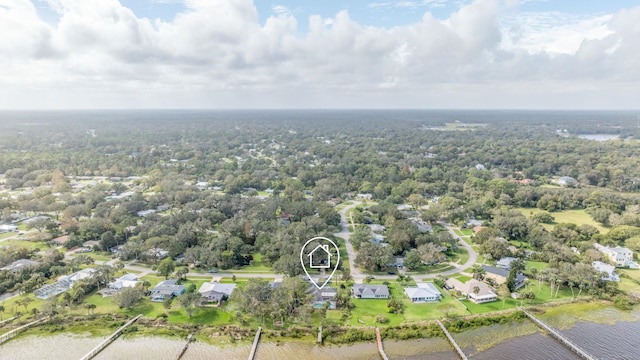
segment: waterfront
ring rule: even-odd
[[[548,322],[596,358],[617,359],[640,359],[640,347],[636,334],[640,333],[640,309],[630,312],[624,312],[609,308],[601,308],[573,316],[569,315],[545,317]],[[488,326],[452,334],[471,359],[485,360],[518,359],[528,360],[547,359],[578,359],[569,350],[527,320]],[[100,338],[67,334],[58,334],[49,336],[24,335],[0,346],[0,358],[8,360],[49,359],[55,360],[79,358],[100,342]],[[313,360],[336,359],[361,360],[378,358],[375,342],[345,345],[323,346],[297,341],[283,341],[278,343],[270,342],[261,343],[257,352],[256,360],[287,359],[308,359]],[[119,338],[95,359],[175,359],[185,340],[146,336]],[[442,338],[399,340],[385,340],[385,349],[388,356],[393,360],[441,359],[457,359],[448,343]],[[213,359],[246,359],[250,348],[248,344],[217,346],[194,341],[182,358],[188,360]]]

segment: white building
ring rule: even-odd
[[[17,231],[18,229],[18,227],[14,225],[8,225],[2,224],[4,225],[0,225],[0,233],[11,232]]]
[[[614,263],[616,267],[628,266],[633,260],[633,253],[630,249],[622,247],[617,246],[613,248],[601,245],[599,243],[595,243],[594,246],[595,248],[604,254]]]
[[[497,296],[489,286],[483,282],[473,279],[466,281],[468,282],[463,283],[457,279],[451,278],[446,281],[445,288],[459,291],[463,296],[467,296],[469,300],[475,303],[483,303],[498,300]]]
[[[113,282],[109,284],[109,288],[113,290],[120,290],[127,287],[131,288],[135,287],[138,282],[139,282],[138,277],[134,274],[129,273],[122,276]]]
[[[595,270],[602,275],[600,280],[607,281],[614,281],[619,282],[620,280],[619,276],[615,271],[615,267],[611,265],[598,261],[596,261],[591,264]]]
[[[416,287],[408,287],[404,289],[405,293],[412,302],[415,303],[434,302],[438,301],[442,298],[442,294],[436,287],[433,283],[418,283]]]

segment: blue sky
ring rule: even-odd
[[[0,0],[0,108],[289,108],[449,108],[636,109],[640,83],[640,2],[636,0],[351,0]]]
[[[339,0],[283,0],[279,1],[257,0],[254,3],[263,24],[268,17],[280,14],[285,11],[295,16],[302,26],[306,25],[306,19],[312,15],[319,15],[323,17],[331,17],[341,10],[347,10],[352,18],[362,24],[376,26],[389,27],[405,25],[417,22],[421,19],[425,12],[430,12],[435,18],[446,19],[450,14],[472,1],[466,0],[376,0],[372,1],[354,0],[349,1]],[[520,2],[519,10],[533,12],[555,12],[578,15],[604,14],[613,12],[621,8],[633,7],[639,4],[638,0],[530,0]],[[184,11],[188,8],[182,0],[120,0],[123,5],[133,10],[140,17],[158,18],[169,22],[179,11]]]

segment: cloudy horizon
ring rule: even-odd
[[[197,109],[322,108],[510,109],[638,109],[637,96],[640,92],[640,9],[633,1],[606,2],[586,0],[578,5],[573,1],[513,0],[446,0],[341,2],[337,1],[286,0],[270,2],[257,0],[0,0],[0,109],[189,108]]]

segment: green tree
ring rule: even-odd
[[[187,313],[190,319],[192,317],[193,313],[197,307],[201,305],[204,300],[201,294],[196,292],[190,292],[182,295],[178,297],[179,303]]]
[[[406,255],[404,260],[404,264],[408,269],[413,270],[418,269],[422,264],[422,260],[420,256],[420,253],[415,249],[411,249]]]
[[[113,295],[112,300],[119,308],[123,308],[130,309],[136,305],[143,298],[144,294],[141,289],[135,287],[133,288],[124,288],[119,291]]]
[[[172,259],[170,258],[164,258],[157,266],[157,272],[159,276],[162,276],[166,278],[164,279],[168,279],[169,275],[172,274],[175,269],[175,265]]]

